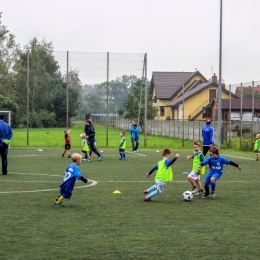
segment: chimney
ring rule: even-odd
[[[212,77],[212,82],[218,83],[217,82],[217,77],[214,72],[214,75]]]

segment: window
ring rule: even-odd
[[[164,116],[165,112],[165,108],[161,106],[160,109],[160,116]]]
[[[154,96],[154,101],[153,99],[154,103],[157,103],[157,98],[158,97]]]

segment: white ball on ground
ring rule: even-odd
[[[183,194],[183,199],[186,201],[191,201],[193,198],[193,193],[190,191],[185,191]]]

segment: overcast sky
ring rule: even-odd
[[[220,24],[220,0],[72,0],[0,0],[0,12],[2,12],[2,22],[16,37],[16,42],[24,46],[34,37],[52,42],[55,51],[92,52],[139,53],[147,53],[148,61],[148,78],[151,79],[152,71],[184,71],[193,72],[197,68],[208,80],[214,71],[219,76],[219,46]],[[222,77],[227,84],[256,81],[260,81],[260,0],[223,0],[222,63]]]

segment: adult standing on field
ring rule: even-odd
[[[206,125],[202,128],[203,146],[203,153],[204,157],[205,157],[210,148],[214,145],[214,129],[211,125],[211,120],[209,119],[206,120]]]
[[[98,157],[99,162],[103,157],[98,151],[96,148],[95,141],[96,143],[95,134],[95,130],[91,119],[88,119],[86,122],[85,130],[86,132],[86,137],[88,141],[89,146],[92,152],[93,151]]]
[[[135,121],[134,120],[131,122],[131,126],[130,124],[129,128],[131,136],[132,148],[133,152],[138,152],[139,140],[139,129]]]
[[[7,157],[8,153],[8,149],[10,141],[13,135],[12,130],[9,124],[5,123],[3,120],[4,118],[2,114],[0,114],[0,154],[2,158],[2,173],[3,175],[7,175],[7,169],[8,161]]]

